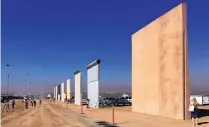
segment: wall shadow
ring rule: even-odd
[[[199,118],[209,116],[209,109],[198,109],[198,114]]]
[[[105,121],[99,121],[95,122],[97,125],[105,127],[119,127],[119,126],[109,123]]]
[[[208,124],[209,122],[199,122],[198,125],[201,125]]]

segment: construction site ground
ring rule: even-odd
[[[83,114],[81,114],[81,107],[73,104],[69,104],[61,102],[53,102],[43,101],[40,106],[38,102],[36,107],[29,106],[29,109],[24,109],[24,105],[21,101],[17,101],[16,110],[7,112],[2,111],[1,116],[1,123],[2,127],[98,127],[102,126],[107,127],[191,127],[192,125],[191,120],[178,120],[156,116],[146,115],[147,114],[142,114],[131,112],[131,106],[126,106],[114,107],[114,124],[113,119],[112,108],[99,108],[99,109],[83,107]],[[201,106],[202,112],[202,117],[198,121],[200,127],[209,127],[209,106]],[[1,105],[1,109],[3,110],[3,105]]]

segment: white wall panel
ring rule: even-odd
[[[76,105],[80,105],[81,103],[81,73],[79,73],[75,75],[75,103]]]
[[[90,99],[89,103],[89,107],[98,108],[99,108],[99,86],[100,70],[100,64],[98,64],[88,69],[87,70],[87,90],[88,99]]]
[[[54,97],[52,98],[55,98],[55,86],[53,87],[54,93],[53,92]]]
[[[55,86],[55,100],[58,100],[58,93],[57,86]]]
[[[70,79],[68,79],[66,85],[66,89],[67,99],[70,99],[70,92],[71,94],[70,90],[71,86],[70,88]]]
[[[60,102],[61,98],[60,94],[58,94],[58,95],[58,99]]]
[[[90,107],[99,108],[99,81],[92,81],[94,82],[89,82],[88,85],[88,99],[90,99],[89,104]]]
[[[87,70],[87,76],[88,74],[87,81],[88,82],[97,81],[99,78],[99,64],[96,65],[91,68]]]
[[[61,101],[64,101],[65,97],[64,90],[64,83],[61,83]]]

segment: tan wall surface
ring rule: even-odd
[[[189,86],[188,81],[187,49],[187,45],[186,14],[186,4],[181,4],[167,13],[162,16],[132,35],[132,94],[133,98],[132,101],[132,110],[136,112],[148,114],[157,115],[173,118],[180,119],[185,119],[185,113],[188,113],[187,109],[188,109]]]
[[[53,87],[54,89],[54,99],[55,97],[55,86]]]

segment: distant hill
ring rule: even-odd
[[[208,95],[209,97],[209,90],[208,92],[206,91],[191,91],[191,94],[194,95]]]

